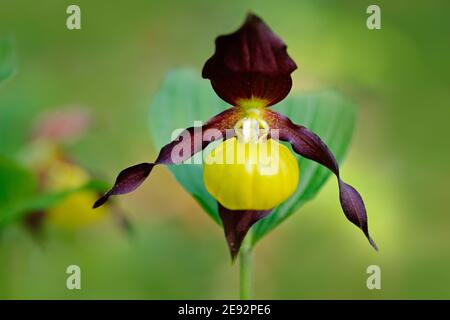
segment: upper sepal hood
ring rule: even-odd
[[[291,74],[297,67],[295,63],[287,53],[285,43],[257,16],[250,13],[241,28],[232,34],[220,36],[216,39],[216,50],[213,56],[205,63],[202,73],[203,78],[210,79],[215,92],[224,100],[233,105],[241,105],[253,100],[257,101],[264,106],[270,106],[284,99],[289,92],[292,86]]]

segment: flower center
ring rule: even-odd
[[[255,97],[253,97],[249,99],[242,99],[242,98],[237,100],[237,105],[245,109],[252,109],[263,108],[269,104],[269,101],[266,99]]]
[[[257,142],[261,139],[266,137],[269,131],[269,127],[266,121],[261,117],[261,113],[260,109],[253,108],[245,110],[245,117],[238,121],[234,127],[238,140],[243,143]]]

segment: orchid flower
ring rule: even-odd
[[[292,151],[278,141],[283,141],[291,145],[293,150],[299,155],[323,165],[334,173],[338,182],[341,207],[347,219],[361,229],[373,247],[377,250],[377,246],[369,234],[365,205],[357,190],[342,180],[336,159],[324,142],[315,134],[305,127],[294,123],[287,117],[269,108],[284,99],[290,91],[292,86],[291,73],[297,68],[296,64],[287,53],[287,46],[257,15],[249,14],[244,24],[234,33],[216,38],[216,50],[203,67],[202,77],[210,80],[212,87],[218,96],[228,103],[231,107],[208,120],[199,130],[195,127],[188,128],[174,140],[162,148],[156,160],[151,163],[141,163],[125,169],[119,174],[113,187],[94,203],[94,209],[105,203],[110,196],[124,194],[134,191],[148,177],[154,166],[180,164],[202,150],[213,141],[223,139],[211,152],[205,160],[204,171],[204,181],[206,188],[217,201],[219,214],[221,219],[232,258],[236,257],[245,236],[253,224],[271,214],[274,208],[288,198],[297,188],[301,173]],[[244,150],[244,155],[239,163],[236,158],[239,150]],[[216,160],[228,158],[226,163]],[[245,152],[253,148],[255,153]],[[220,135],[211,134],[213,130]]]
[[[112,216],[124,227],[126,218],[116,207],[111,205],[102,207],[97,214],[93,215],[90,206],[98,197],[98,187],[94,187],[94,181],[92,173],[82,166],[68,154],[64,147],[69,143],[77,141],[88,131],[92,118],[85,108],[78,106],[42,113],[33,125],[29,141],[24,147],[19,156],[26,167],[36,176],[38,193],[44,197],[48,195],[61,195],[53,197],[58,200],[47,201],[47,205],[36,207],[32,206],[24,211],[24,222],[26,227],[36,235],[40,234],[46,225],[59,230],[73,231],[94,225]]]

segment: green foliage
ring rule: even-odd
[[[10,37],[0,38],[0,84],[4,80],[11,76],[14,72],[15,68],[15,60],[13,50],[12,40]]]
[[[37,187],[37,182],[33,173],[16,162],[0,155],[0,228],[4,227],[9,224],[17,221],[25,215],[38,211],[44,211],[60,202],[70,195],[81,190],[92,189],[90,190],[102,191],[106,190],[107,184],[97,181],[92,181],[80,187],[65,190],[56,192],[40,192]]]
[[[194,125],[194,121],[200,121],[204,122],[216,114],[226,109],[228,105],[215,95],[208,82],[200,78],[198,74],[190,70],[173,70],[167,76],[163,84],[154,97],[150,110],[150,126],[151,136],[155,146],[158,150],[172,140],[172,131],[179,128],[183,129]],[[207,191],[203,183],[203,165],[199,164],[192,164],[188,165],[177,165],[169,166],[170,171],[174,174],[177,180],[199,203],[205,210],[216,222],[220,224],[220,220],[217,211],[217,205],[216,201]],[[199,152],[192,160],[198,159],[203,155]],[[212,150],[209,146],[207,150]],[[207,155],[207,151],[203,152]]]
[[[14,161],[0,155],[0,210],[11,207],[16,203],[30,196],[36,192],[37,186],[35,178],[31,172]]]
[[[179,128],[186,128],[194,125],[194,121],[206,121],[211,117],[229,106],[216,96],[208,81],[201,79],[198,74],[188,70],[177,70],[169,73],[163,84],[156,94],[150,109],[150,130],[155,146],[159,149],[173,139],[172,130]],[[339,162],[343,159],[350,141],[355,121],[355,109],[352,103],[334,91],[326,91],[321,93],[303,94],[293,93],[278,105],[273,108],[291,118],[294,122],[304,125],[320,136],[331,149]],[[284,220],[303,204],[314,197],[326,181],[330,174],[329,170],[307,159],[298,157],[301,175],[300,183],[296,192],[286,201],[277,207],[271,215],[257,223],[252,229],[254,243]],[[203,166],[199,164],[184,164],[169,166],[170,171],[174,174],[179,183],[193,196],[213,219],[219,223],[216,200],[207,191],[203,182]],[[213,146],[209,146],[202,154],[206,156]],[[201,152],[193,157],[202,157]]]

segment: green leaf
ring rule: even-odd
[[[177,128],[183,129],[194,125],[194,121],[205,121],[229,106],[216,96],[208,81],[201,79],[199,73],[189,70],[174,70],[168,74],[163,84],[156,94],[150,108],[150,117],[149,121],[151,137],[158,150],[174,138],[172,132]],[[289,97],[274,107],[274,110],[281,112],[295,122],[304,125],[320,136],[330,148],[337,158],[338,162],[342,161],[349,145],[356,118],[356,110],[353,104],[335,91],[305,94],[291,93]],[[303,204],[314,197],[327,180],[331,173],[325,168],[307,159],[297,157],[301,173],[300,183],[296,192],[286,201],[275,209],[273,213],[266,218],[258,222],[252,229],[254,243],[260,239],[284,220]],[[207,191],[203,183],[203,165],[182,164],[169,166],[170,171],[174,174],[177,180],[200,204],[213,219],[220,224],[216,201]],[[207,155],[213,146],[209,146],[202,154]],[[200,152],[195,157],[203,157]]]
[[[14,72],[15,68],[15,59],[13,51],[13,43],[12,38],[8,37],[0,38],[0,84],[4,80],[11,76]]]
[[[11,205],[24,199],[32,195],[36,192],[37,186],[36,180],[33,174],[26,168],[15,161],[4,156],[0,155],[0,209],[11,206]]]
[[[109,187],[109,184],[99,181],[91,181],[81,186],[65,190],[53,192],[36,193],[28,196],[20,201],[17,201],[6,207],[0,207],[0,228],[1,228],[17,220],[30,213],[38,211],[44,211],[56,205],[67,197],[74,193],[85,190],[104,191]]]
[[[172,135],[175,129],[184,129],[194,125],[194,121],[205,121],[221,111],[229,107],[228,105],[215,95],[208,81],[201,79],[198,73],[191,70],[174,70],[169,72],[165,80],[155,96],[151,105],[149,122],[151,135],[155,146],[158,150],[174,138]],[[203,208],[216,222],[220,224],[220,220],[218,214],[216,201],[207,191],[203,183],[203,166],[200,164],[184,164],[178,165],[168,166],[170,170],[175,176],[177,180],[199,203]],[[199,153],[192,158],[197,159],[203,155]]]

